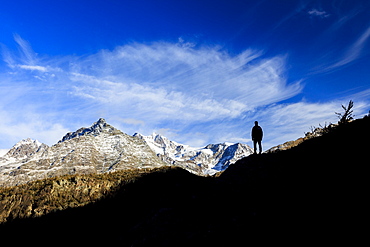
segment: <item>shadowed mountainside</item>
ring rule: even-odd
[[[242,244],[293,244],[297,246],[304,244],[328,244],[361,242],[365,235],[367,209],[368,174],[367,170],[370,133],[370,118],[364,118],[339,127],[320,137],[310,139],[291,149],[270,154],[253,155],[243,159],[231,166],[218,177],[198,177],[179,168],[166,169],[141,176],[132,183],[126,184],[109,196],[86,206],[68,209],[37,218],[15,220],[0,226],[0,236],[4,239],[13,240],[17,243],[47,245],[51,243],[68,244],[118,244],[122,246],[186,246],[217,245],[238,246]]]
[[[122,170],[114,172],[99,174],[83,174],[67,175],[39,180],[16,186],[5,188],[0,188],[0,223],[24,218],[37,217],[53,212],[83,206],[113,195],[115,191],[120,189],[127,184],[135,182],[140,176],[152,172],[169,169],[169,167],[163,167],[159,168]]]

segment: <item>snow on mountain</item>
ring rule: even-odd
[[[0,149],[0,158],[4,156],[9,150],[10,149]]]
[[[33,155],[39,151],[48,147],[47,145],[39,142],[40,141],[29,139],[31,138],[27,138],[27,139],[22,140],[17,143],[5,154],[5,158],[8,157],[17,158],[15,159],[20,159],[29,157]]]
[[[65,135],[58,143],[59,143],[70,140],[76,137],[85,136],[91,135],[96,136],[102,133],[123,134],[121,131],[116,129],[110,125],[106,123],[105,119],[101,118],[90,127],[85,128],[85,127],[79,129],[75,132],[70,132]]]
[[[238,160],[247,156],[248,156],[254,152],[248,145],[237,143],[230,143],[210,144],[202,148],[195,148],[172,141],[158,134],[154,133],[148,137],[137,133],[133,135],[145,141],[154,152],[164,161],[172,165],[179,166],[189,171],[198,175],[213,175],[218,172],[226,169],[229,165],[234,163]]]
[[[149,147],[145,142],[137,138],[125,134],[106,123],[104,119],[100,119],[90,127],[80,129],[75,132],[71,132],[67,134],[56,144],[50,147],[37,141],[29,139],[23,140],[16,144],[4,156],[0,158],[0,186],[12,186],[28,182],[33,180],[69,174],[78,174],[101,173],[118,170],[127,169],[135,169],[156,167],[166,165]]]
[[[131,136],[124,133],[110,125],[102,118],[90,126],[81,128],[74,132],[69,132],[55,145],[50,146],[28,138],[17,143],[4,155],[0,156],[0,186],[13,186],[39,179],[70,174],[80,174],[101,173],[125,169],[151,168],[170,165],[181,167],[197,175],[212,175],[227,168],[238,160],[251,154],[253,150],[248,146],[240,143],[234,144],[230,143],[212,144],[202,148],[195,148],[175,142],[155,133],[149,136],[138,134]]]
[[[152,135],[148,136],[144,136],[138,133],[135,133],[134,136],[144,140],[154,152],[160,155],[164,155],[173,159],[182,161],[185,153],[196,150],[196,148],[191,148],[190,146],[177,143],[178,142],[171,141],[167,138],[158,134],[154,133]]]

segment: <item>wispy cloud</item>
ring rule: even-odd
[[[22,64],[18,65],[17,66],[22,69],[29,70],[44,72],[47,72],[47,68],[42,66],[36,65],[20,65]]]
[[[307,13],[312,17],[327,18],[331,15],[325,11],[316,9],[317,8],[312,8],[314,9],[309,10]]]
[[[103,104],[124,105],[130,103],[133,111],[145,112],[151,115],[151,111],[156,113],[150,119],[179,119],[197,121],[206,121],[238,116],[245,111],[255,107],[286,99],[300,92],[301,88],[299,83],[288,84],[284,78],[285,62],[284,57],[262,58],[260,52],[248,50],[234,57],[222,51],[217,47],[209,47],[193,49],[168,43],[156,43],[151,45],[133,44],[120,47],[113,51],[103,51],[80,61],[80,68],[74,69],[71,78],[76,84],[74,94],[96,100]],[[84,68],[93,68],[88,71]]]
[[[366,49],[366,45],[368,45],[370,36],[370,26],[369,26],[360,34],[357,39],[356,39],[342,51],[338,51],[334,52],[335,51],[329,49],[328,55],[323,59],[322,64],[317,66],[312,69],[313,73],[314,74],[332,72],[336,70],[344,67],[351,64],[356,61],[370,54],[368,49]]]
[[[368,25],[361,31],[356,38],[356,35],[350,44],[341,45],[337,48],[332,48],[337,46],[337,40],[333,40],[334,44],[330,47],[327,48],[327,52],[321,57],[317,59],[316,63],[317,65],[311,69],[311,74],[315,74],[330,73],[350,65],[362,58],[370,55],[368,47],[370,38],[370,26]],[[331,38],[335,37],[335,33],[339,27],[339,24],[336,23],[326,32],[333,37]]]
[[[369,39],[370,35],[370,25],[352,45],[351,45],[340,59],[339,61],[332,65],[327,68],[328,70],[337,68],[345,65],[348,64],[361,57],[364,48],[366,43]]]
[[[23,39],[17,34],[15,34],[14,37],[15,41],[18,45],[19,46],[20,56],[18,57],[22,62],[26,64],[33,65],[36,63],[36,57],[34,52],[30,45],[27,41]]]
[[[37,55],[32,49],[30,44],[19,36],[20,35],[15,34],[14,39],[18,46],[18,53],[11,52],[6,46],[2,46],[2,54],[3,60],[8,66],[14,70],[20,69],[21,70],[41,72],[43,73],[48,72],[49,69],[45,66],[41,65],[41,60],[40,62]]]
[[[261,111],[254,117],[260,119],[261,124],[265,125],[266,135],[269,135],[269,138],[265,144],[267,147],[290,140],[294,140],[305,135],[303,134],[309,131],[311,126],[317,126],[321,124],[337,121],[334,112],[340,108],[340,102],[313,103],[301,101],[296,103],[272,105]]]
[[[0,137],[1,141],[0,143],[3,148],[9,148],[17,142],[28,137],[38,139],[49,144],[49,145],[53,144],[70,130],[57,121],[57,118],[51,118],[49,113],[44,114],[43,112],[32,109],[31,103],[22,102],[22,104],[16,103],[17,107],[22,108],[18,110],[14,110],[13,107],[0,107],[0,119],[1,117],[0,126]],[[8,105],[2,101],[2,105]],[[8,104],[12,104],[9,101]]]

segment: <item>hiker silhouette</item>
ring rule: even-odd
[[[254,144],[254,154],[258,153],[257,152],[257,142],[259,146],[259,154],[263,153],[262,152],[262,144],[261,144],[263,136],[263,132],[262,128],[258,125],[258,121],[255,121],[255,125],[252,129],[252,134],[251,132],[253,142]]]

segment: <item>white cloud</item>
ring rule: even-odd
[[[370,27],[368,27],[361,35],[347,50],[341,58],[341,59],[334,64],[328,67],[327,69],[334,69],[348,64],[359,58],[362,54],[364,47],[370,36]]]
[[[331,15],[326,12],[327,11],[319,10],[314,8],[310,10],[309,9],[308,13],[311,17],[312,16],[323,18],[326,18],[330,16]]]
[[[222,51],[217,47],[204,47],[196,49],[188,46],[185,47],[170,43],[155,43],[150,45],[134,44],[119,47],[112,51],[105,50],[79,61],[78,66],[74,66],[71,79],[75,82],[75,95],[95,100],[103,104],[110,104],[124,108],[130,104],[130,110],[125,112],[135,115],[136,111],[142,116],[144,112],[153,120],[175,119],[189,121],[207,121],[229,117],[234,118],[239,116],[245,111],[264,105],[289,98],[300,92],[301,88],[299,82],[292,84],[287,84],[284,74],[285,70],[285,57],[261,58],[262,52],[248,50],[234,57]]]
[[[131,118],[123,118],[122,121],[123,123],[133,125],[144,125],[145,123],[143,121]]]
[[[45,72],[49,71],[48,70],[47,68],[42,66],[36,65],[18,65],[16,66],[22,69],[34,71]]]
[[[327,56],[322,64],[316,67],[312,70],[314,74],[318,74],[335,71],[336,70],[344,67],[351,64],[357,60],[369,55],[369,51],[365,48],[369,40],[370,36],[370,27],[367,27],[352,44],[348,45],[344,51],[337,52],[331,51],[327,54],[335,54],[335,56]]]
[[[51,121],[46,117],[48,116],[43,116],[37,113],[20,111],[13,113],[0,108],[0,117],[3,121],[0,121],[0,133],[1,145],[5,148],[9,148],[17,142],[23,139],[29,138],[36,139],[49,145],[55,144],[59,139],[66,134],[69,130],[57,122]],[[17,115],[21,113],[21,116]],[[18,119],[21,117],[23,119]]]
[[[31,46],[27,41],[23,39],[17,34],[16,35],[15,33],[14,38],[16,42],[19,46],[20,55],[19,59],[23,61],[24,63],[33,64],[36,62],[36,55]]]

